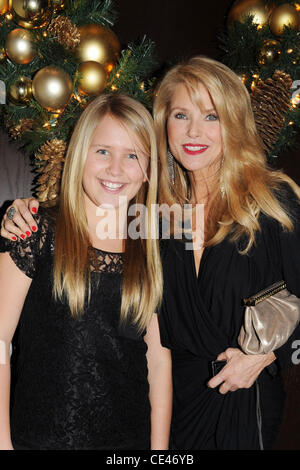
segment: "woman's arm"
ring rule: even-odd
[[[32,198],[25,199],[16,199],[13,203],[13,207],[18,211],[13,218],[13,221],[7,218],[7,212],[11,206],[7,209],[5,214],[1,222],[1,236],[10,240],[16,241],[16,236],[23,239],[31,235],[31,233],[36,231],[38,227],[36,222],[32,216],[32,214],[36,214],[38,210],[39,203],[36,199]]]
[[[31,279],[18,269],[8,253],[0,253],[0,450],[12,450],[10,430],[9,405],[10,401],[10,356],[9,351],[12,338],[18,323],[25,299],[31,283]]]
[[[148,366],[148,377],[150,389],[151,417],[151,450],[167,450],[169,447],[169,442],[170,426],[172,410],[172,373],[171,354],[169,349],[162,347],[160,340],[160,336],[157,315],[154,314],[146,333],[145,338],[148,348],[147,354]]]

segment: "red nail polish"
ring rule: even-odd
[[[37,227],[36,226],[32,226],[32,230],[34,233],[37,229]]]
[[[37,210],[34,206],[31,210],[34,214],[38,211]]]
[[[22,234],[19,236],[23,239],[25,239],[26,238],[24,234]]]
[[[29,231],[26,231],[26,235],[29,237],[31,234]]]
[[[14,235],[12,238],[13,241],[16,241],[17,239]]]

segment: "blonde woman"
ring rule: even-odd
[[[287,343],[278,350],[266,355],[247,356],[239,349],[237,340],[244,316],[243,298],[252,295],[284,278],[290,291],[300,297],[300,228],[299,187],[283,173],[269,168],[257,133],[248,92],[235,74],[222,64],[205,57],[194,57],[185,63],[175,66],[166,74],[157,91],[154,108],[154,119],[161,163],[160,202],[171,206],[176,203],[182,206],[187,203],[204,205],[204,244],[191,250],[179,240],[165,240],[162,255],[164,275],[164,296],[159,318],[160,322],[162,344],[172,350],[173,367],[174,411],[172,423],[172,445],[178,449],[248,449],[271,448],[274,443],[283,408],[283,391],[280,371],[292,361],[296,338],[300,339],[299,326]],[[211,362],[215,360],[225,360],[227,365],[212,379]],[[192,228],[197,229],[194,216]]]
[[[66,156],[59,207],[51,212],[41,206],[37,219],[39,229],[18,243],[2,239],[0,259],[0,332],[1,347],[0,384],[0,449],[168,449],[171,400],[171,379],[169,351],[160,345],[158,324],[155,312],[162,296],[162,278],[158,241],[153,235],[157,231],[150,216],[144,221],[148,230],[147,239],[125,237],[128,210],[136,203],[142,203],[149,207],[156,202],[157,180],[157,150],[152,118],[141,104],[124,95],[104,95],[97,98],[84,111],[75,129]],[[99,224],[104,218],[117,220],[115,234],[107,238],[99,236]],[[10,375],[9,346],[14,336],[13,349]]]

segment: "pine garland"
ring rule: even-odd
[[[277,155],[285,149],[297,147],[296,137],[300,127],[300,106],[292,106],[292,95],[294,90],[290,88],[286,93],[288,93],[288,99],[285,95],[285,102],[289,103],[285,108],[285,112],[281,110],[280,129],[276,126],[276,140],[274,132],[272,139],[268,130],[262,126],[262,114],[258,118],[257,111],[259,105],[257,96],[261,96],[259,91],[254,99],[255,89],[255,83],[260,82],[268,83],[268,105],[264,101],[264,122],[267,123],[267,112],[269,120],[273,122],[274,117],[278,111],[277,103],[278,91],[276,81],[270,81],[278,69],[291,77],[291,84],[300,78],[300,32],[294,30],[289,27],[285,27],[284,31],[280,37],[275,36],[267,24],[259,29],[253,22],[253,17],[249,16],[244,22],[234,21],[228,30],[224,29],[220,35],[220,48],[222,52],[221,60],[239,75],[245,77],[245,84],[255,106],[255,112],[261,137],[264,142],[265,148],[269,159]],[[258,61],[258,55],[265,41],[273,39],[279,42],[281,52],[277,60],[272,63],[261,65]],[[271,0],[277,6],[287,3],[294,5],[294,1]],[[262,102],[259,107],[262,113]]]
[[[66,147],[73,129],[86,105],[93,100],[94,96],[81,96],[77,89],[76,77],[79,64],[79,60],[76,54],[76,48],[80,39],[79,27],[86,24],[95,24],[108,28],[112,28],[117,17],[112,0],[69,0],[64,10],[51,15],[48,25],[30,31],[38,50],[34,59],[28,65],[20,65],[8,60],[1,63],[0,70],[0,79],[5,83],[7,91],[19,76],[23,76],[32,79],[37,71],[47,66],[52,65],[65,71],[73,80],[73,93],[72,98],[61,115],[56,115],[43,108],[33,97],[28,104],[18,105],[10,102],[2,106],[2,112],[0,116],[0,126],[7,131],[13,139],[17,139],[20,145],[32,156],[34,164],[39,175],[37,179],[37,195],[41,201],[54,201],[58,197],[59,189],[59,182]],[[156,64],[154,57],[154,43],[148,39],[144,37],[139,45],[130,44],[126,50],[122,50],[120,60],[111,71],[105,92],[123,91],[140,101],[150,108],[152,103],[152,90],[153,81],[147,79],[155,68]],[[3,48],[8,34],[19,26],[2,14],[0,18],[0,48]]]

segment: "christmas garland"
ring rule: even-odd
[[[153,42],[144,37],[139,45],[129,44],[127,48],[121,51],[118,39],[112,30],[116,16],[112,0],[35,0],[35,2],[24,2],[20,0],[0,0],[0,80],[5,84],[6,94],[6,104],[2,106],[0,124],[33,158],[34,167],[37,173],[36,190],[39,200],[55,202],[59,194],[61,174],[67,145],[70,135],[84,108],[101,92],[123,91],[137,99],[150,108],[152,103],[153,80],[147,80],[156,65]]]

